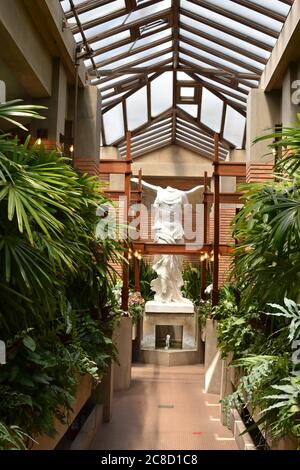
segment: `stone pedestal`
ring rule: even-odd
[[[143,323],[143,334],[141,354],[143,362],[148,363],[164,365],[183,365],[194,364],[200,362],[200,354],[198,346],[198,324],[193,302],[179,303],[174,302],[165,304],[154,301],[146,302],[145,309],[145,313]],[[156,326],[167,326],[182,327],[182,348],[175,349],[171,347],[168,350],[163,347],[156,347]]]

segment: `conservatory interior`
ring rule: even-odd
[[[0,335],[0,450],[137,450],[297,450],[300,446],[300,107],[300,0],[13,0],[0,2]]]

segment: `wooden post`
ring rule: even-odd
[[[208,204],[206,195],[208,191],[208,176],[206,171],[204,174],[204,236],[203,241],[204,245],[208,245]],[[207,260],[203,260],[202,262],[201,283],[201,299],[205,299],[206,280],[207,274]]]
[[[125,260],[126,260],[123,264],[123,271],[122,302],[122,310],[126,312],[128,311],[129,287],[129,273],[128,256],[128,252],[126,249],[124,252]],[[124,223],[127,227],[129,220],[128,215],[130,204],[130,192],[131,176],[131,172],[125,172],[125,196],[124,213],[125,211]],[[131,162],[131,133],[127,131],[126,138],[126,161]],[[126,235],[128,239],[128,230],[126,226]]]
[[[134,281],[135,291],[139,291],[140,293],[140,261],[139,259],[135,257],[134,262]],[[142,199],[142,169],[139,169],[138,178],[138,196],[137,203],[141,205]],[[140,222],[136,230],[141,229],[141,225]]]
[[[213,264],[213,280],[212,303],[213,306],[217,305],[219,301],[219,289],[218,285],[219,279],[219,253],[220,231],[220,188],[219,163],[219,134],[216,133],[214,137],[214,165],[215,169],[214,174],[214,229],[213,252],[214,259]]]

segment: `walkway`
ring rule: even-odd
[[[117,449],[127,450],[238,450],[232,435],[219,421],[220,413],[220,407],[217,396],[203,393],[203,367],[199,365],[191,366],[169,367],[149,365],[135,365],[132,371],[132,382],[129,390],[115,393],[112,422],[102,426],[96,435],[90,448],[97,450],[113,450]]]

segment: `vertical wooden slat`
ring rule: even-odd
[[[220,180],[218,164],[219,162],[219,134],[216,133],[214,137],[214,160],[215,164],[214,181],[214,228],[213,253],[214,257],[213,266],[213,281],[212,302],[213,306],[217,305],[219,300],[219,290],[218,286],[219,274],[219,252],[220,230],[220,224],[219,226],[220,218]]]
[[[205,196],[208,191],[208,176],[206,171],[204,174],[204,238],[203,236],[204,245],[207,245],[208,241],[208,204],[206,200]],[[201,299],[205,299],[206,280],[207,276],[207,260],[203,260],[202,263],[201,284]]]
[[[128,311],[129,287],[129,269],[128,262],[123,262],[123,275],[122,298],[122,310],[126,312]],[[125,213],[124,222],[127,227],[129,221],[128,216],[130,200],[130,187],[131,173],[125,173],[125,198],[124,211]],[[131,162],[131,133],[127,131],[126,138],[126,160]],[[126,260],[128,261],[128,252],[129,251],[125,250],[124,255]],[[128,232],[126,228],[126,236]]]

